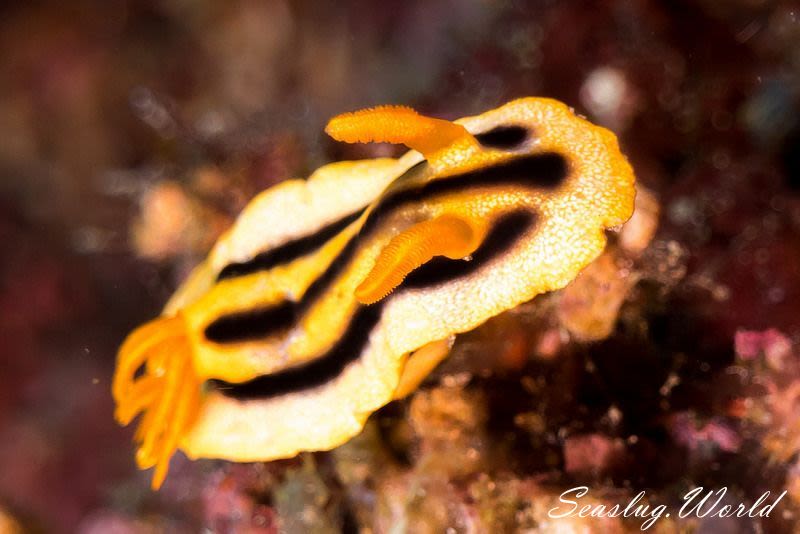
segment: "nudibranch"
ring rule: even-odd
[[[473,329],[489,318],[545,292],[564,287],[605,248],[607,229],[623,224],[633,212],[634,176],[612,133],[577,116],[565,104],[545,98],[523,98],[481,115],[451,122],[422,116],[409,108],[386,106],[341,115],[331,120],[325,131],[338,141],[401,143],[412,149],[401,157],[332,163],[321,167],[306,180],[288,180],[258,195],[167,304],[161,316],[131,332],[120,349],[112,388],[118,421],[125,425],[142,414],[135,436],[139,468],[155,467],[153,488],[162,484],[172,455],[179,447],[188,457],[254,461],[292,457],[301,451],[330,450],[359,433],[370,413],[412,391],[447,354],[454,335]]]

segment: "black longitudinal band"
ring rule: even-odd
[[[256,255],[248,261],[229,264],[222,268],[217,277],[217,281],[233,278],[271,269],[279,265],[283,265],[316,251],[328,241],[337,235],[360,217],[367,208],[362,208],[331,223],[309,235],[289,241],[279,246]],[[423,161],[416,164],[409,168],[394,181],[401,182],[411,175],[419,171],[427,164]]]
[[[223,315],[206,326],[205,335],[209,341],[220,343],[240,343],[279,335],[287,329],[327,291],[348,265],[363,240],[367,240],[389,213],[404,206],[427,201],[438,195],[480,187],[506,185],[542,189],[552,189],[561,184],[568,172],[566,161],[558,154],[547,153],[522,157],[487,169],[440,178],[436,178],[420,186],[389,192],[369,214],[358,234],[349,241],[320,277],[312,283],[298,303],[286,302],[271,306]],[[448,276],[455,277],[458,270],[467,271],[470,267],[462,262],[449,263],[443,260],[434,259],[429,267],[422,267],[420,274],[412,273],[408,285],[425,278],[445,280]],[[420,168],[419,164],[407,171],[406,176]]]
[[[554,189],[561,185],[569,173],[566,160],[558,154],[549,153],[522,157],[487,169],[436,179],[415,188],[401,189],[387,195],[369,214],[359,233],[351,239],[323,274],[307,290],[300,302],[244,312],[219,318],[206,328],[206,335],[215,333],[217,341],[236,342],[262,338],[285,331],[315,303],[336,280],[352,260],[362,240],[368,239],[388,213],[409,204],[423,202],[443,193],[487,186],[508,185],[539,189]],[[287,392],[310,388],[326,383],[359,357],[372,330],[379,319],[385,300],[367,307],[359,307],[341,338],[330,350],[311,361],[276,373],[257,377],[245,383],[235,384],[217,380],[210,381],[211,385],[228,396],[243,399],[266,398]],[[506,251],[536,222],[531,212],[523,210],[509,213],[499,219],[469,262],[436,258],[410,274],[398,290],[438,285],[469,275]]]
[[[329,224],[311,235],[290,241],[273,249],[258,254],[246,262],[228,264],[220,272],[217,277],[217,281],[233,278],[271,269],[278,265],[285,264],[319,249],[323,245],[342,231],[359,218],[365,209],[362,209]]]
[[[307,363],[286,369],[276,373],[263,375],[244,383],[234,384],[219,380],[210,380],[209,384],[226,396],[242,400],[262,399],[318,386],[323,384],[341,373],[347,365],[359,357],[368,335],[380,319],[382,304],[359,308],[351,320],[347,329],[336,344],[323,355]]]
[[[555,153],[545,153],[525,156],[495,165],[488,168],[440,178],[436,178],[416,188],[403,189],[385,196],[369,214],[360,231],[361,235],[369,233],[376,227],[386,214],[405,204],[427,200],[434,196],[474,188],[507,185],[512,185],[522,188],[553,190],[559,187],[569,175],[568,164],[564,157]]]
[[[386,300],[358,308],[344,334],[330,350],[311,361],[276,373],[260,376],[247,382],[235,384],[217,380],[210,381],[210,385],[225,395],[240,400],[263,399],[286,393],[312,388],[326,383],[341,373],[347,365],[358,359],[366,346],[370,333],[381,317]],[[493,226],[483,243],[473,255],[471,261],[453,260],[444,259],[428,272],[424,266],[410,275],[399,288],[398,293],[405,288],[415,288],[445,283],[475,272],[510,249],[534,224],[534,215],[528,211],[516,211],[501,217]]]
[[[263,338],[271,332],[279,332],[287,329],[295,322],[297,313],[296,304],[289,301],[285,301],[276,306],[259,308],[251,310],[231,313],[218,318],[208,325],[204,331],[205,338],[215,343],[235,343],[249,341]],[[264,325],[269,325],[269,331],[265,331]]]
[[[524,126],[516,125],[501,125],[482,133],[476,134],[475,137],[483,147],[509,150],[519,146],[528,139],[533,137],[531,131]]]

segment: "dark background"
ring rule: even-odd
[[[109,385],[117,346],[131,328],[155,315],[180,280],[254,193],[286,177],[302,176],[329,160],[398,153],[391,147],[342,147],[326,138],[321,128],[336,113],[382,103],[408,104],[427,114],[449,118],[479,113],[519,96],[554,96],[616,132],[640,179],[662,202],[658,243],[676,242],[686,254],[687,275],[670,293],[651,331],[658,345],[689,359],[709,359],[711,371],[693,370],[699,392],[714,378],[706,374],[732,361],[735,331],[776,328],[796,343],[800,330],[800,7],[795,2],[760,0],[695,0],[541,1],[503,0],[346,2],[306,1],[79,1],[4,2],[0,8],[0,498],[0,511],[28,528],[48,531],[135,532],[209,524],[209,499],[189,483],[151,495],[147,475],[134,470],[131,431],[114,425]],[[693,409],[692,387],[687,387],[683,408]]]

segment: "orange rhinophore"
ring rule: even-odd
[[[466,258],[478,248],[486,234],[487,229],[482,220],[453,215],[443,215],[418,223],[392,238],[390,242],[382,250],[369,274],[356,289],[355,296],[361,304],[371,304],[384,298],[395,288],[400,285],[407,275],[436,256],[443,256],[454,260]]]
[[[437,155],[442,151],[452,152],[454,148],[463,151],[478,147],[478,143],[465,127],[454,122],[422,116],[412,109],[404,106],[379,106],[337,116],[330,120],[324,131],[337,140],[350,143],[384,142],[404,145],[421,153],[430,162],[438,159]]]

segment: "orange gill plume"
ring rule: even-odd
[[[488,227],[482,219],[458,215],[445,214],[416,224],[391,239],[389,243],[382,249],[371,271],[356,289],[355,293],[357,300],[363,304],[371,304],[380,300],[386,296],[403,281],[408,274],[436,256],[444,256],[451,259],[462,259],[473,253],[483,241]]]
[[[116,405],[115,418],[121,425],[127,425],[141,412],[142,417],[133,440],[139,445],[136,456],[138,466],[143,469],[156,466],[152,482],[153,489],[158,489],[164,481],[169,467],[169,461],[186,429],[191,425],[197,415],[200,404],[201,387],[193,368],[189,342],[183,317],[179,314],[172,317],[159,318],[143,325],[129,335],[119,351],[116,371],[112,382],[112,392]],[[144,372],[137,376],[141,368]]]

